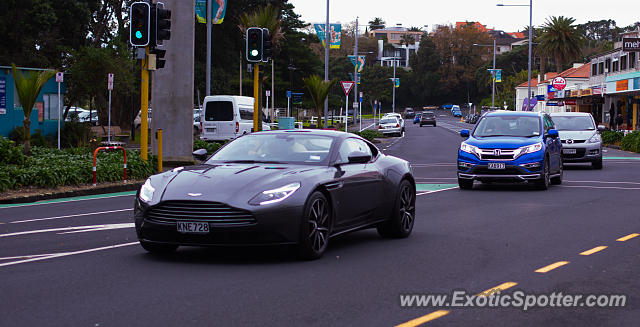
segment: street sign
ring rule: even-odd
[[[286,97],[289,98],[292,96],[292,92],[290,91],[286,91]]]
[[[292,103],[295,104],[302,104],[302,101],[303,93],[292,93],[293,99]]]
[[[566,86],[567,82],[566,81],[563,77],[559,76],[553,79],[552,84],[553,88],[554,88],[557,90],[563,90]]]
[[[113,90],[114,76],[114,74],[113,73],[109,73],[108,76],[108,90]]]
[[[64,79],[64,73],[62,72],[57,72],[56,75],[56,82],[58,83],[62,83]]]
[[[266,90],[265,93],[266,97],[270,97],[271,93],[270,90]]]
[[[358,109],[359,103],[357,102],[353,102],[353,107],[354,109]]]
[[[342,81],[340,82],[346,97],[347,96],[348,96],[352,88],[354,87],[355,83],[354,81]]]

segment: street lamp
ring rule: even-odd
[[[496,54],[496,40],[494,35],[493,45],[473,44],[473,46],[484,47],[493,47],[493,67],[491,75],[492,75],[492,108],[495,107],[495,72],[496,66],[495,68]]]
[[[532,96],[531,91],[531,86],[532,64],[532,1],[534,0],[530,0],[528,5],[513,5],[497,4],[497,6],[505,7],[506,6],[524,6],[524,7],[528,6],[530,10],[529,32],[528,35],[528,47],[529,45],[528,52],[528,91],[526,101],[528,101],[527,105],[527,109],[529,108],[530,98]]]

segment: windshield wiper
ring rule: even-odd
[[[257,163],[264,164],[278,164],[282,162],[276,161],[269,161],[249,160],[228,160],[226,161],[222,161],[225,163],[232,163],[249,164],[253,164]]]

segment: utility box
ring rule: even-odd
[[[278,120],[278,129],[281,130],[291,130],[295,128],[295,121],[294,117],[280,117]]]

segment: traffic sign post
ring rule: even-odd
[[[269,104],[270,90],[266,90],[265,92],[266,98],[266,103],[267,113],[269,113]]]
[[[559,77],[555,77],[552,81],[552,87],[559,91],[564,89],[565,88],[567,83],[565,78],[558,76]]]
[[[291,91],[287,91],[286,93],[287,99],[287,117],[290,117],[290,104],[292,92]]]
[[[362,131],[362,104],[363,92],[359,92],[359,102],[358,109],[359,115],[360,127],[360,131]]]
[[[108,76],[108,91],[109,95],[108,110],[108,141],[110,144],[111,140],[111,92],[113,88],[114,77],[114,73],[109,73]]]
[[[345,124],[345,132],[348,132],[348,115],[349,117],[348,110],[348,96],[352,88],[354,87],[355,83],[354,81],[340,81],[341,85],[346,97],[345,102],[345,117],[346,115]],[[355,107],[354,105],[354,109],[355,111]]]
[[[58,122],[57,140],[58,150],[62,149],[61,148],[60,135],[60,128],[61,108],[61,83],[63,82],[64,78],[64,73],[62,72],[57,72],[56,75],[56,81],[58,85]]]

